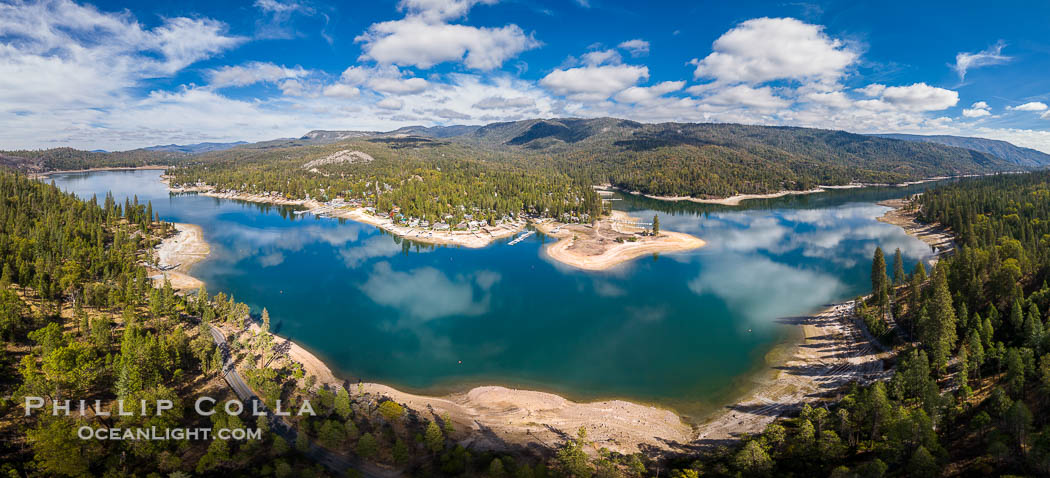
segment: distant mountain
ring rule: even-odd
[[[650,124],[614,118],[537,119],[490,124],[450,140],[490,151],[511,152],[549,157],[566,170],[593,182],[608,182],[625,189],[666,196],[722,197],[740,193],[771,192],[783,189],[802,190],[818,185],[846,184],[851,182],[890,183],[940,176],[975,174],[1018,169],[1018,165],[987,153],[938,144],[898,140],[824,129],[705,123],[672,123]]]
[[[1016,165],[1027,167],[1041,167],[1050,166],[1050,155],[1030,148],[1020,147],[1004,141],[981,138],[940,135],[885,134],[878,134],[872,136],[909,141],[916,141],[940,144],[968,149],[990,154]]]
[[[243,140],[236,142],[226,143],[204,142],[195,144],[183,145],[170,144],[166,145],[160,145],[143,148],[142,149],[150,151],[161,151],[182,153],[191,154],[198,154],[208,152],[226,150],[240,145],[249,144]]]
[[[360,131],[321,130],[312,130],[300,138],[300,140],[311,140],[314,142],[333,142],[370,137],[376,135],[376,132]]]
[[[385,135],[414,135],[435,138],[446,138],[464,135],[471,133],[481,128],[480,126],[464,125],[453,125],[449,126],[437,126],[433,127],[415,126],[410,126],[401,128],[383,134]]]

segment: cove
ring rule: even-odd
[[[903,251],[907,271],[932,254],[929,247],[897,227],[876,221],[887,209],[874,202],[922,191],[931,185],[835,190],[826,193],[748,201],[737,207],[661,201],[628,195],[615,195],[614,207],[646,219],[659,214],[662,229],[689,233],[707,241],[708,246],[694,251],[641,258],[603,272],[583,272],[545,258],[542,247],[551,240],[539,233],[511,247],[506,239],[481,249],[425,246],[397,238],[362,223],[294,214],[294,209],[194,195],[169,195],[156,170],[59,173],[51,177],[59,187],[85,199],[111,191],[119,202],[136,195],[140,202],[150,201],[163,220],[199,224],[213,252],[191,272],[206,283],[210,293],[224,292],[251,306],[256,314],[265,306],[271,315],[274,331],[308,348],[345,379],[384,383],[409,392],[433,394],[464,390],[474,385],[493,384],[554,392],[575,400],[617,398],[669,407],[694,417],[733,398],[749,375],[765,368],[764,356],[793,332],[776,319],[815,312],[825,305],[864,294],[869,289],[870,259],[875,246]]]

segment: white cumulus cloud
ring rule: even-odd
[[[617,46],[620,48],[628,51],[632,57],[639,57],[648,55],[650,48],[650,42],[640,39],[633,39],[621,43]]]
[[[1047,110],[1048,106],[1044,103],[1040,102],[1030,102],[1015,106],[1008,106],[1007,109],[1017,111],[1029,111],[1034,112]]]
[[[581,101],[603,101],[618,92],[636,84],[649,76],[648,68],[644,66],[620,65],[603,65],[601,66],[587,66],[553,71],[540,80],[540,84],[557,94]]]
[[[620,102],[633,103],[643,103],[652,100],[668,93],[680,90],[684,87],[685,81],[665,81],[649,87],[631,87],[622,91],[615,96],[615,99]]]
[[[862,105],[874,109],[882,109],[895,108],[908,111],[933,111],[946,109],[954,106],[958,103],[959,97],[958,92],[942,88],[931,86],[925,83],[917,83],[906,86],[887,86],[879,84],[872,84],[860,90],[869,96],[880,98],[876,100],[869,100],[858,103]]]
[[[480,27],[447,23],[465,15],[473,5],[480,2],[459,0],[403,0],[399,7],[407,13],[404,19],[376,23],[354,40],[363,44],[361,59],[373,60],[379,63],[416,67],[426,69],[443,62],[461,62],[469,68],[480,70],[491,70],[499,67],[506,61],[525,51],[539,46],[539,42],[512,23],[501,27]]]
[[[964,109],[962,112],[963,116],[969,118],[975,118],[980,117],[987,116],[991,115],[991,108],[985,101],[979,101],[972,104],[970,108]]]
[[[823,32],[823,26],[810,24],[791,18],[759,18],[746,21],[719,37],[713,44],[713,52],[701,60],[692,61],[696,65],[695,78],[710,78],[722,83],[759,83],[781,79],[805,81],[810,80],[833,82],[843,76],[847,67],[857,60],[859,54],[840,40],[831,38]]]

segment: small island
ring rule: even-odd
[[[547,247],[546,252],[550,258],[580,269],[596,271],[604,270],[645,255],[666,252],[679,252],[703,247],[706,242],[689,234],[660,230],[658,219],[654,217],[654,223],[644,223],[622,211],[613,211],[610,216],[596,221],[592,224],[567,224],[550,221],[536,223],[536,228],[545,234],[561,239],[556,243]]]

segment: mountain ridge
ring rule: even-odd
[[[982,138],[947,135],[882,134],[875,134],[871,136],[908,141],[917,141],[934,143],[963,148],[995,155],[1005,160],[1021,166],[1041,167],[1050,166],[1050,155],[1034,149],[1015,145],[1006,141]]]

